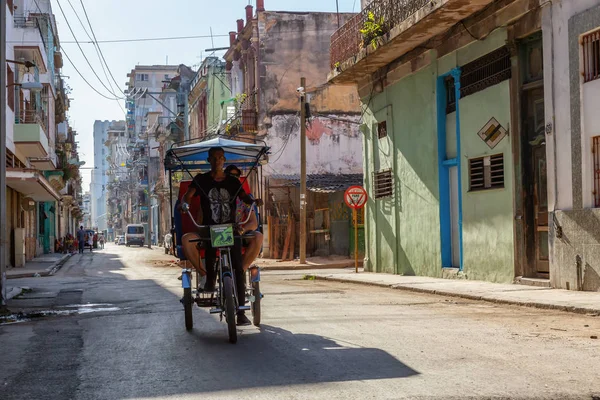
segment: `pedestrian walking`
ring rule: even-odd
[[[82,254],[83,254],[84,250],[84,247],[86,242],[86,238],[87,234],[83,227],[84,226],[80,226],[80,230],[77,232],[77,236],[79,247],[79,253]]]

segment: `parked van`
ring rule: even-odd
[[[130,245],[134,245],[144,246],[145,234],[144,226],[140,224],[131,224],[126,227],[125,239],[125,243],[128,248]]]

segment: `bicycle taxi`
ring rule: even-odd
[[[257,182],[259,194],[261,181],[261,166],[267,163],[268,147],[263,144],[248,143],[229,139],[222,136],[217,136],[210,139],[195,143],[186,142],[174,144],[165,156],[165,169],[168,173],[171,208],[172,234],[174,254],[181,260],[186,260],[182,245],[182,237],[187,232],[203,232],[204,237],[193,241],[198,243],[197,249],[204,264],[204,247],[209,245],[218,250],[215,265],[217,280],[214,292],[204,292],[203,287],[206,280],[205,272],[189,268],[183,268],[181,277],[183,292],[181,302],[184,306],[185,326],[187,330],[193,329],[193,305],[209,309],[210,314],[219,314],[221,320],[225,317],[228,327],[229,340],[232,344],[237,342],[236,314],[240,311],[248,310],[252,311],[252,321],[255,326],[260,326],[261,311],[260,273],[246,273],[246,300],[249,306],[238,304],[235,279],[230,252],[235,240],[252,238],[252,234],[239,235],[236,224],[205,226],[198,224],[195,219],[201,198],[195,197],[191,204],[184,204],[183,197],[196,174],[210,171],[208,156],[210,149],[215,147],[224,149],[226,160],[225,166],[234,165],[245,173],[240,181],[242,189],[251,194],[249,180]],[[262,228],[258,207],[254,204],[245,221],[238,221],[239,226],[245,224],[250,218],[252,213],[256,213],[260,232]],[[179,182],[177,199],[174,205],[173,182],[176,178]],[[210,237],[205,233],[210,231]]]

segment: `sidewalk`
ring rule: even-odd
[[[354,267],[355,263],[354,260],[343,256],[331,256],[327,257],[313,257],[307,258],[307,264],[300,264],[299,260],[297,259],[289,261],[283,261],[272,259],[268,259],[258,258],[255,262],[260,268],[266,271],[271,270],[298,270],[321,269],[334,269]],[[359,268],[362,268],[362,258],[359,262]]]
[[[52,253],[50,254],[46,254],[36,258],[26,263],[24,267],[16,268],[11,268],[6,271],[7,279],[11,279],[31,277],[52,275],[65,264],[71,255],[70,254]]]
[[[600,292],[590,292],[572,291],[514,284],[502,284],[477,281],[444,279],[416,276],[405,276],[377,273],[360,272],[356,274],[353,270],[345,270],[332,273],[316,273],[310,274],[317,279],[348,283],[364,284],[396,289],[486,301],[497,303],[558,310],[578,313],[600,315]]]

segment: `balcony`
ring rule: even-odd
[[[47,134],[47,118],[43,111],[39,110],[26,110],[16,116],[14,131],[14,141],[17,148],[25,157],[32,158],[45,158],[49,157],[49,146]]]
[[[257,133],[258,129],[258,117],[256,92],[251,92],[253,93],[240,95],[239,98],[235,103],[235,108],[234,115],[229,119],[226,130],[227,133],[232,135],[242,133]]]
[[[462,20],[491,4],[495,0],[373,0],[369,5],[334,33],[331,39],[330,58],[331,65],[330,82],[342,84],[355,83],[369,76],[430,39],[446,31]]]

